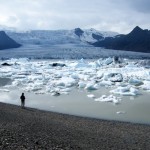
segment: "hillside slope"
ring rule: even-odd
[[[131,51],[142,52],[150,53],[150,31],[148,30],[144,30],[137,26],[137,27],[134,28],[129,34],[125,35],[118,35],[112,38],[110,37],[104,39],[104,40],[96,42],[93,45],[96,47],[103,47],[108,49],[123,50]]]
[[[0,31],[0,50],[13,48],[17,48],[21,46],[21,45],[16,42],[7,35],[4,31]]]

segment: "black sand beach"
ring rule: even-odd
[[[8,104],[0,103],[0,150],[13,150],[38,149],[45,150],[43,149],[54,150],[68,150],[72,149],[76,150],[80,149],[91,150],[124,150],[128,149],[143,150],[150,150],[150,125],[144,125],[111,121],[100,120],[87,118],[78,117],[67,115],[50,112],[42,111],[30,108],[22,109],[18,106]]]

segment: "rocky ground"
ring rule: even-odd
[[[121,122],[100,120],[87,118],[78,117],[67,115],[49,112],[43,111],[38,110],[29,108],[23,109],[18,106],[7,104],[0,103],[0,150],[27,150],[37,149],[46,150],[44,149],[53,150],[69,150],[73,149],[76,150],[80,149],[91,150],[122,150],[126,149],[145,150],[150,150],[150,125],[145,125],[126,123]]]

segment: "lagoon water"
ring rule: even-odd
[[[143,91],[142,95],[136,96],[137,97],[131,96],[121,96],[122,100],[121,103],[116,105],[110,102],[97,102],[92,98],[87,97],[88,94],[94,94],[97,98],[105,94],[106,95],[110,95],[109,90],[105,88],[101,88],[100,90],[92,91],[93,92],[88,92],[84,90],[73,89],[68,95],[52,96],[49,94],[35,94],[31,92],[25,92],[26,100],[26,106],[43,110],[58,112],[66,114],[96,118],[101,119],[115,120],[131,122],[135,123],[139,123],[150,124],[150,108],[149,110],[150,103],[149,96],[150,98],[150,93],[146,92]],[[10,89],[9,88],[10,92],[0,92],[1,96],[0,98],[0,102],[9,103],[17,105],[20,105],[20,98],[19,98],[22,92],[22,91],[17,89],[17,90],[13,88],[14,89]],[[5,84],[10,84],[10,80],[8,79],[6,83],[6,79],[1,78],[0,82],[4,81],[5,80]],[[3,86],[1,83],[1,89],[3,89],[4,84],[3,82]],[[117,112],[121,112],[118,115]]]

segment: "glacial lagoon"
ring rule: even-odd
[[[30,60],[23,58],[25,59],[13,59],[7,60],[7,63],[11,64],[11,66],[1,66],[0,73],[0,92],[1,96],[0,101],[17,105],[20,105],[20,100],[19,98],[22,92],[24,92],[26,97],[26,106],[43,110],[51,111],[74,115],[81,116],[103,119],[115,120],[131,122],[136,123],[141,123],[150,124],[150,116],[149,118],[150,110],[149,108],[150,104],[149,96],[150,98],[150,69],[146,67],[141,66],[133,61],[124,60],[131,63],[124,63],[123,67],[118,67],[118,65],[111,63],[111,58],[88,61],[80,60],[63,61],[41,60],[34,61]],[[116,73],[121,73],[123,77],[123,81],[119,82],[112,82],[112,81],[120,79],[120,75],[119,77],[118,74],[112,74],[118,76],[110,76],[110,74],[115,72]],[[67,65],[63,67],[61,66],[53,67],[50,65],[54,62],[60,64],[64,64]],[[1,65],[5,61],[1,61]]]

